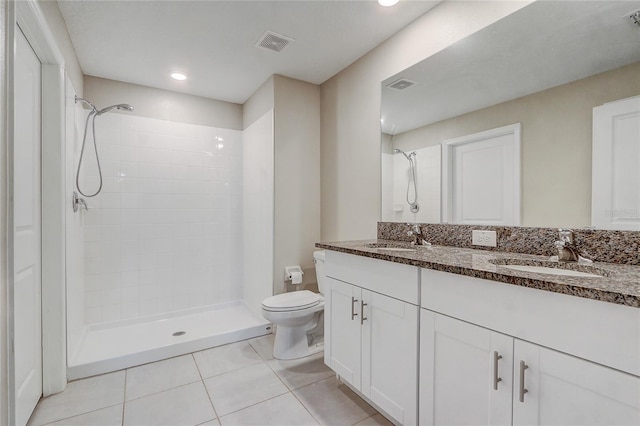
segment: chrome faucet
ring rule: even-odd
[[[426,240],[426,236],[422,232],[419,224],[415,223],[407,223],[407,225],[411,226],[411,230],[407,232],[407,236],[414,236],[414,241],[410,244],[415,245],[428,246],[432,245]]]
[[[575,262],[582,261],[591,262],[591,260],[581,256],[579,251],[574,243],[574,234],[572,230],[568,229],[559,229],[559,240],[555,242],[555,246],[558,251],[558,261],[568,261]]]

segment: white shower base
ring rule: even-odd
[[[250,311],[242,300],[228,303],[138,319],[96,324],[87,327],[75,353],[70,358],[67,373],[69,380],[77,379],[127,368],[217,346],[271,333],[271,324],[260,316]],[[172,334],[181,331],[186,333],[176,336]]]

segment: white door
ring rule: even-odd
[[[362,324],[362,393],[366,396],[401,424],[415,425],[417,421],[418,328],[418,307],[371,291],[362,290],[361,320]]]
[[[593,109],[592,183],[592,226],[604,229],[631,230],[640,231],[640,97],[633,97],[609,103]]]
[[[15,417],[17,425],[25,425],[42,393],[41,302],[41,263],[40,156],[41,126],[41,64],[22,32],[17,28],[16,35],[14,122],[14,198],[13,203],[14,227],[13,231],[14,245],[14,348],[15,370]]]
[[[329,279],[329,291],[325,306],[326,313],[324,318],[328,318],[329,324],[324,323],[329,336],[325,335],[325,340],[329,339],[329,348],[325,347],[325,363],[346,381],[358,389],[361,387],[361,335],[360,312],[360,297],[361,289],[352,285],[333,279]]]
[[[520,123],[444,141],[443,146],[443,219],[449,223],[462,224],[475,224],[499,226],[504,225],[512,226],[520,224]]]
[[[422,309],[421,313],[420,388],[420,425],[511,425],[513,338],[478,326]]]
[[[597,364],[523,341],[515,340],[514,351],[514,362],[513,425],[632,425],[636,426],[640,424],[640,378]]]

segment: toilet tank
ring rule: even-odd
[[[325,257],[325,250],[315,251],[314,250],[313,254],[316,273],[318,289],[321,294],[324,294],[324,290],[326,281],[326,277],[324,269]]]

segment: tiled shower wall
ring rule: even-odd
[[[111,112],[96,119],[97,144],[102,166],[103,184],[102,192],[96,197],[86,198],[89,209],[82,213],[84,224],[84,324],[134,318],[224,302],[241,298],[242,263],[241,242],[237,237],[242,231],[242,135],[240,131],[165,121]],[[81,186],[84,193],[94,193],[99,181],[89,135],[81,172]]]

